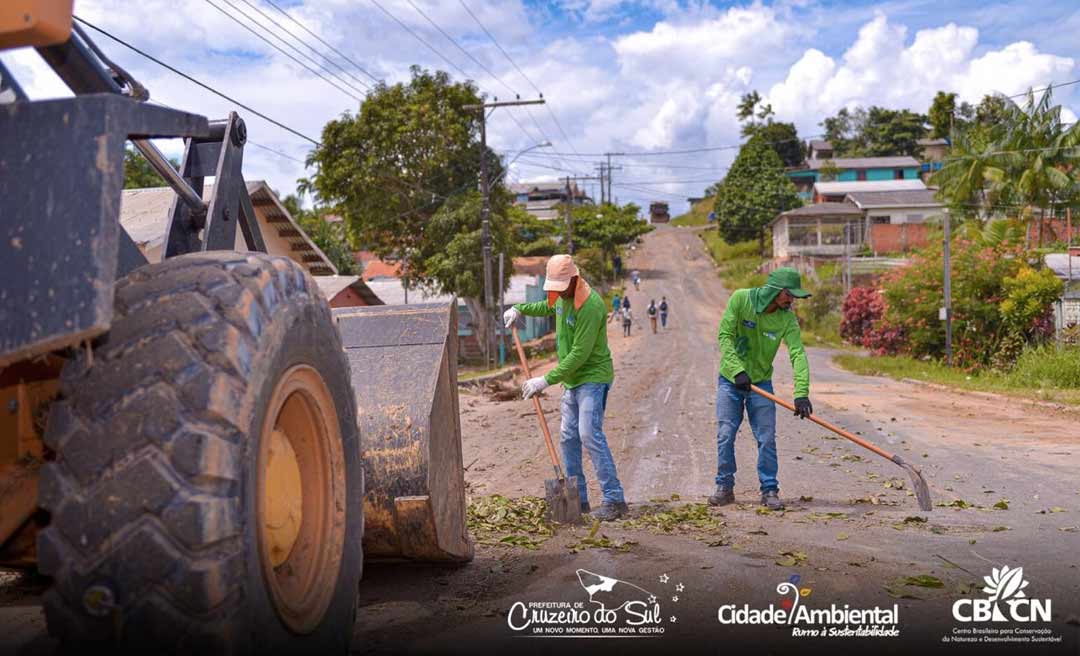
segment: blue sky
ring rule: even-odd
[[[528,77],[542,90],[551,107],[517,111],[518,125],[504,112],[493,117],[489,136],[496,149],[512,153],[547,139],[555,146],[523,156],[511,171],[511,180],[538,180],[591,171],[598,158],[587,154],[618,151],[635,153],[715,147],[739,142],[734,109],[740,95],[755,88],[771,102],[779,119],[793,121],[805,137],[817,133],[820,120],[846,106],[874,104],[925,111],[937,89],[953,90],[972,102],[989,92],[1015,93],[1034,85],[1080,79],[1080,4],[1073,2],[897,0],[892,2],[836,2],[813,0],[711,3],[670,0],[464,0]],[[317,138],[324,122],[356,107],[358,102],[287,59],[212,7],[210,1],[235,16],[242,10],[269,29],[276,30],[250,8],[257,6],[301,35],[302,31],[261,0],[76,0],[76,13],[307,134]],[[406,79],[410,63],[455,71],[367,0],[275,0],[277,4],[367,70],[391,82]],[[523,96],[535,96],[534,90],[455,0],[381,0],[380,4],[454,62],[491,95],[510,96],[503,82]],[[619,158],[625,168],[616,178],[618,199],[647,205],[650,200],[668,200],[676,211],[722,173],[734,154],[733,149],[686,155]],[[285,194],[294,190],[309,144],[256,118],[248,117],[250,139],[284,154],[249,147],[244,172],[249,179],[264,178]],[[144,82],[156,100],[216,118],[233,107],[101,37],[96,38],[116,59]],[[27,50],[2,55],[34,97],[60,96],[64,88]],[[424,19],[414,4],[501,79],[495,82]],[[1075,117],[1077,86],[1062,89],[1057,97]],[[362,92],[367,77],[339,59],[359,81],[343,78]],[[318,49],[337,58],[322,45],[307,37]],[[178,153],[179,143],[165,144]]]

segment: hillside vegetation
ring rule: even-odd
[[[674,218],[671,223],[680,226],[693,226],[704,225],[708,223],[708,214],[713,211],[715,200],[715,196],[709,196],[692,206],[688,212]]]

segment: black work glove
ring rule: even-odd
[[[751,379],[745,371],[737,374],[734,379],[734,386],[739,390],[745,392],[751,392]]]
[[[804,419],[811,415],[813,411],[810,400],[806,397],[795,398],[794,404],[795,408],[794,415]]]

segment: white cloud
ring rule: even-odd
[[[905,26],[891,24],[884,15],[879,15],[861,27],[855,41],[843,54],[839,62],[815,49],[808,49],[789,71],[785,79],[770,87],[767,97],[782,120],[794,120],[801,131],[815,131],[820,120],[845,106],[870,105],[926,111],[937,90],[956,91],[961,99],[976,104],[986,93],[1001,92],[1011,95],[1032,86],[1040,87],[1051,81],[1062,81],[1073,77],[1076,62],[1071,58],[1041,52],[1031,43],[1021,41],[979,54],[979,35],[977,29],[949,23],[941,27],[919,30],[909,44]]]
[[[804,137],[818,132],[819,121],[844,106],[873,104],[925,111],[937,89],[954,90],[971,102],[993,89],[1015,94],[1028,86],[1076,78],[1073,52],[1017,39],[981,44],[980,33],[944,6],[940,24],[915,31],[892,17],[902,3],[842,12],[844,38],[826,43],[823,36],[838,11],[812,0],[759,1],[720,9],[700,0],[571,0],[541,7],[518,0],[465,0],[545,96],[573,146],[567,143],[547,108],[499,109],[489,122],[489,141],[496,149],[513,153],[548,138],[556,144],[552,151],[590,153],[652,149],[692,149],[740,142],[740,129],[734,115],[740,95],[755,88],[764,93],[781,120],[794,120]],[[79,0],[79,14],[246,103],[315,138],[325,122],[358,105],[234,23],[203,0]],[[391,83],[407,79],[411,63],[458,73],[370,3],[351,0],[303,0],[287,10],[367,70]],[[522,98],[537,94],[455,0],[411,0]],[[155,99],[218,119],[235,107],[92,32],[102,47],[147,85]],[[719,177],[735,153],[732,149],[693,155],[619,160],[626,165],[615,182]],[[510,97],[510,91],[478,68],[404,0],[379,0],[384,6],[478,81],[488,96]],[[305,173],[302,164],[250,147],[245,154],[245,176],[264,179],[286,194]],[[0,54],[34,98],[63,95],[63,86],[30,50]],[[250,139],[303,160],[311,145],[240,109],[248,123]],[[598,157],[551,156],[536,150],[520,160],[513,173],[531,179],[563,175],[527,162],[591,172]],[[328,50],[260,0],[250,0],[287,27],[324,51]],[[616,196],[643,204],[666,196],[616,188]],[[655,187],[670,193],[695,197],[706,184]],[[1067,103],[1074,96],[1070,87],[1057,97]],[[645,23],[641,16],[658,16],[662,19]],[[232,3],[254,15],[245,3]],[[345,63],[361,80],[371,81]]]

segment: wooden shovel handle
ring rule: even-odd
[[[860,438],[853,434],[811,414],[808,419],[841,436],[889,460],[895,461],[894,455],[869,442]],[[755,385],[751,385],[752,391],[790,410],[795,411],[794,405],[787,402]]]
[[[541,429],[557,476],[560,480],[564,479],[561,467],[548,425],[538,396],[534,395],[532,398]],[[526,379],[532,378],[526,357],[518,335],[517,327],[512,325],[512,336]]]

